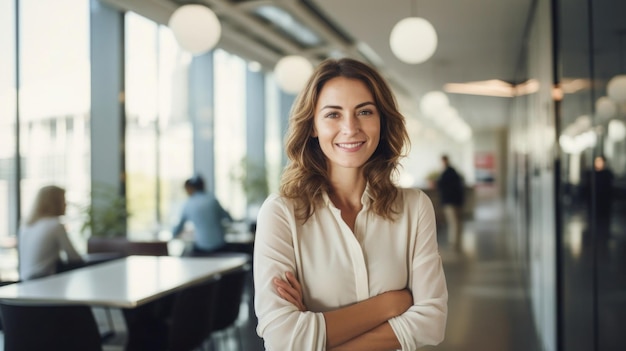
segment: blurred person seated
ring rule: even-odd
[[[190,252],[183,254],[189,256],[202,256],[229,250],[225,240],[225,232],[224,227],[226,223],[232,222],[232,218],[228,212],[224,209],[213,194],[205,191],[205,184],[203,179],[199,174],[185,181],[184,188],[189,197],[183,207],[178,224],[173,228],[172,233],[174,239],[184,233],[185,224],[189,222],[193,224],[193,246]]]
[[[80,265],[84,263],[82,258],[76,250],[69,238],[64,226],[61,222],[60,217],[65,215],[66,207],[65,190],[57,186],[51,185],[40,189],[37,195],[30,215],[20,230],[18,239],[19,261],[20,259],[19,272],[21,280],[29,280],[55,274],[60,264],[75,265]]]

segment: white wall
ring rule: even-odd
[[[451,163],[466,179],[466,183],[470,185],[474,183],[473,151],[474,149],[473,142],[459,143],[455,141],[435,128],[420,120],[414,119],[408,119],[407,126],[408,126],[411,143],[411,149],[406,159],[402,161],[401,184],[404,186],[423,187],[422,188],[428,187],[427,177],[430,172],[442,170],[441,155],[446,154],[450,157]]]

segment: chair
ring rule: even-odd
[[[239,350],[242,350],[241,336],[237,327],[236,322],[238,318],[246,284],[251,269],[250,262],[250,255],[242,253],[224,253],[219,256],[237,255],[245,256],[249,262],[241,268],[237,270],[223,274],[218,282],[218,288],[217,301],[213,323],[213,330],[215,333],[224,332],[234,329],[236,334],[236,341]],[[221,338],[223,344],[224,339]]]
[[[0,287],[7,285],[14,284],[14,283],[18,283],[20,281],[0,281]],[[0,313],[0,331],[3,330],[3,325],[1,315]]]
[[[4,331],[4,351],[54,350],[77,351],[103,351],[101,338],[96,321],[89,306],[79,305],[21,305],[0,301],[0,312],[2,316]]]
[[[213,330],[213,319],[219,279],[219,277],[211,280],[185,289],[175,294],[169,323],[169,336],[168,334],[169,351],[188,351],[197,349],[202,347],[209,338]]]

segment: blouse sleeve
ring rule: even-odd
[[[58,242],[61,249],[66,254],[68,262],[80,262],[83,260],[81,255],[77,251],[70,240],[64,226],[62,224],[58,223],[55,230]]]
[[[255,308],[258,319],[257,334],[264,339],[266,351],[301,350],[322,351],[326,349],[326,337],[325,322],[322,313],[302,312],[278,295],[271,280],[278,277],[284,278],[286,272],[293,272],[297,277],[295,252],[293,239],[296,228],[293,213],[282,199],[272,194],[260,208],[257,220],[257,228],[255,240],[254,261]]]
[[[422,192],[418,192],[418,198],[409,199],[417,204],[417,208],[413,205],[408,207],[417,212],[417,235],[414,235],[411,249],[409,285],[412,292],[414,304],[403,314],[390,320],[390,324],[402,346],[402,351],[412,351],[426,345],[436,345],[443,341],[446,326],[448,291],[441,259],[438,251],[435,216],[431,200]]]

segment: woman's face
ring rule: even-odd
[[[332,171],[341,168],[361,168],[372,155],[378,146],[380,138],[380,116],[371,93],[364,83],[359,80],[342,77],[338,77],[330,80],[322,87],[316,104],[314,120],[314,129],[313,136],[318,138],[321,149],[328,161]]]

